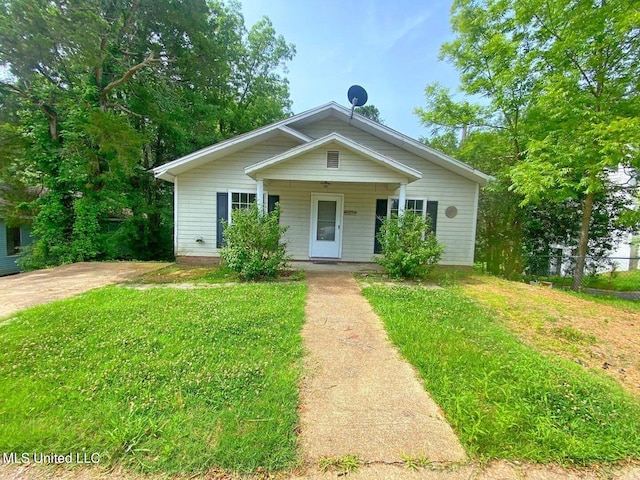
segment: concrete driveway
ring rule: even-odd
[[[84,262],[4,277],[0,277],[0,318],[4,317],[25,308],[73,296],[91,289],[136,278],[140,275],[170,265],[166,263],[135,262]]]

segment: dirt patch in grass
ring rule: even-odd
[[[640,310],[610,305],[579,297],[563,291],[485,276],[475,276],[464,282],[465,292],[481,303],[497,310],[506,326],[521,338],[545,352],[557,354],[574,361],[585,367],[598,370],[615,378],[629,391],[640,397]]]
[[[185,265],[172,264],[166,267],[146,274],[136,279],[135,283],[152,284],[180,283],[198,281],[211,282],[234,281],[238,278],[232,272],[217,265],[213,266]]]

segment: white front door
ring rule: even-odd
[[[312,194],[311,214],[310,245],[310,257],[333,258],[341,258],[341,253],[343,199],[343,195],[319,194]]]

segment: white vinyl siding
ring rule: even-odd
[[[367,184],[335,183],[326,188],[314,182],[289,182],[281,181],[270,184],[271,192],[280,195],[281,215],[280,220],[282,224],[290,226],[285,236],[288,242],[288,251],[296,260],[305,260],[309,258],[309,239],[311,208],[311,194],[340,194],[344,195],[342,231],[342,260],[365,262],[372,261],[373,257],[374,230],[375,226],[375,198],[386,198],[389,193],[385,185]]]
[[[245,175],[243,169],[248,166],[290,149],[299,144],[287,137],[281,136],[217,160],[179,175],[179,186],[177,198],[177,213],[178,223],[176,256],[218,256],[216,245],[217,220],[216,215],[216,192],[242,191],[247,192],[256,192],[256,181]],[[203,242],[196,242],[196,238],[202,238]]]
[[[422,172],[422,178],[406,186],[406,198],[424,198],[439,202],[437,225],[437,239],[445,245],[445,252],[440,263],[455,265],[472,265],[474,248],[476,199],[477,184],[439,166],[341,121],[330,118],[318,121],[299,130],[314,139],[322,137],[332,132],[337,132],[359,143],[414,169]],[[447,218],[444,212],[448,206],[456,206],[459,214],[453,219]],[[390,195],[397,198],[400,190],[396,190]]]
[[[294,158],[279,163],[260,171],[261,177],[277,180],[321,181],[364,182],[394,183],[407,182],[407,177],[361,155],[345,149],[340,149],[340,168],[327,168],[326,149],[319,148]],[[329,148],[335,148],[330,143]]]
[[[281,224],[290,226],[286,236],[289,242],[288,251],[295,259],[308,260],[311,193],[329,193],[344,194],[343,240],[342,257],[343,261],[372,261],[373,255],[376,199],[398,198],[399,183],[407,180],[399,174],[343,147],[336,148],[329,145],[272,166],[260,172],[270,193],[280,196]],[[426,199],[439,202],[437,225],[437,239],[446,245],[441,264],[472,265],[475,221],[476,183],[337,120],[324,119],[299,130],[303,133],[315,139],[335,131],[397,161],[422,172],[423,178],[407,185],[406,194],[407,199]],[[272,139],[179,175],[179,187],[177,196],[177,255],[198,256],[217,256],[216,241],[216,193],[235,191],[256,192],[256,181],[244,174],[244,168],[286,151],[300,143],[283,136]],[[327,168],[326,150],[340,150],[340,164],[338,169]],[[451,205],[458,207],[458,215],[451,220],[443,212]],[[203,238],[203,243],[196,242],[196,238]],[[325,188],[323,182],[330,183]]]

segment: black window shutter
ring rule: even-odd
[[[267,208],[267,212],[269,213],[275,210],[276,205],[280,200],[280,196],[278,195],[268,195]]]
[[[224,192],[217,192],[217,223],[216,246],[218,248],[224,247],[223,232],[223,227],[222,220],[228,221],[229,217],[228,206],[228,193]]]
[[[375,220],[374,243],[374,254],[382,253],[382,248],[377,236],[379,232],[382,225],[382,221],[387,215],[388,199],[376,199],[376,216]]]
[[[439,201],[427,201],[427,209],[426,211],[430,218],[431,225],[431,229],[435,235],[436,231],[437,225],[438,202]]]

